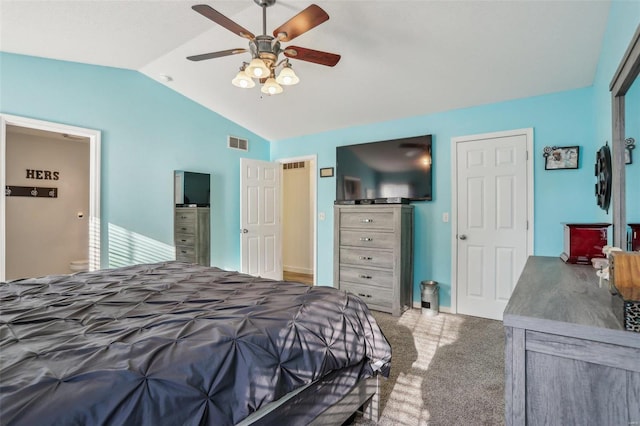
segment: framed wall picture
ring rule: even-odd
[[[320,176],[321,178],[328,177],[333,177],[334,175],[334,169],[333,167],[329,167],[327,168],[320,168]]]
[[[559,147],[553,146],[555,147],[545,147],[544,151],[545,163],[545,170],[576,169],[579,167],[579,153],[580,151],[579,146],[573,146]]]

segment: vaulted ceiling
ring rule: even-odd
[[[609,11],[610,1],[537,1],[433,0],[395,1],[317,1],[331,19],[286,44],[341,54],[341,61],[333,68],[293,59],[292,64],[301,81],[298,85],[286,87],[281,95],[264,96],[258,88],[240,89],[230,85],[242,62],[250,60],[249,52],[200,62],[186,61],[187,56],[235,48],[247,48],[247,41],[192,10],[191,6],[203,2],[257,35],[262,33],[262,9],[252,0],[216,1],[62,1],[0,0],[0,51],[136,70],[271,141],[365,124],[427,114],[590,86],[594,78]],[[266,10],[268,33],[308,6],[311,1],[279,0]],[[169,76],[172,81],[163,81],[161,76]]]

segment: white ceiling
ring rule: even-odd
[[[139,0],[135,1],[62,1],[0,0],[0,51],[137,70],[261,136],[272,141],[341,128],[420,115],[590,86],[594,78],[609,11],[610,0],[528,1],[512,0],[492,1],[422,0],[406,1],[316,1],[330,15],[330,20],[283,45],[299,46],[341,54],[343,59],[333,68],[291,60],[301,82],[276,96],[263,96],[258,87],[242,90],[230,84],[243,60],[251,59],[247,53],[199,62],[186,61],[187,56],[234,48],[247,48],[247,41],[191,10],[191,5],[205,3],[256,34],[262,33],[262,11],[252,0],[210,1]],[[279,0],[267,10],[267,34],[309,5],[312,0]],[[172,76],[172,82],[161,82],[160,74]]]

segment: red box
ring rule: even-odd
[[[564,224],[564,252],[560,255],[561,259],[567,263],[582,263],[589,264],[592,258],[604,258],[605,256],[602,252],[603,247],[608,243],[608,227],[611,225],[607,223],[586,223],[574,224]]]
[[[627,225],[630,227],[629,244],[629,251],[640,251],[640,223],[631,223]]]

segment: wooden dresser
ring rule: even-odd
[[[334,286],[357,295],[364,300],[371,309],[387,312],[397,316],[412,305],[413,291],[413,205],[336,205],[334,209]]]
[[[624,330],[621,298],[609,294],[608,287],[599,288],[595,269],[587,265],[568,265],[558,258],[532,256],[528,260],[504,313],[503,321],[505,326],[505,412],[507,425],[640,425],[640,333]]]
[[[186,262],[200,264],[206,266],[210,266],[210,207],[176,207],[174,221],[174,241],[176,249],[176,260]]]

